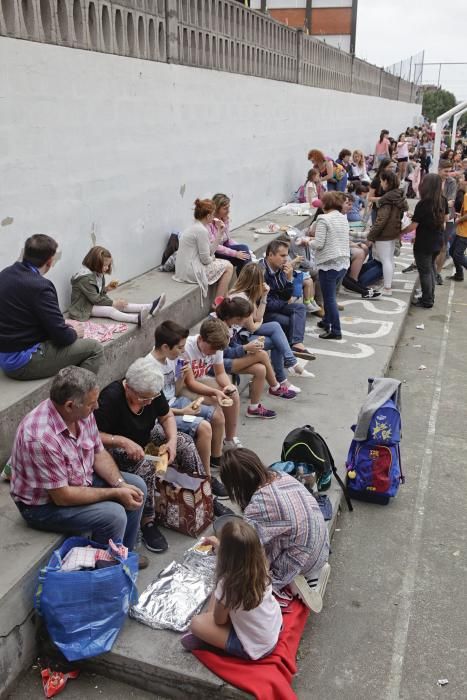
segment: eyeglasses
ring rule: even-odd
[[[161,396],[161,392],[149,397],[143,397],[138,394],[132,387],[127,384],[126,383],[126,388],[130,390],[132,392],[137,403],[142,404],[148,404],[150,403]]]
[[[162,395],[160,392],[150,397],[142,397],[135,393],[134,391],[135,397],[137,402],[141,404],[150,403]]]

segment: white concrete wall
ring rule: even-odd
[[[51,273],[65,308],[69,297],[69,279],[94,241],[110,248],[115,260],[115,276],[123,282],[159,264],[168,232],[190,224],[193,199],[222,190],[233,197],[233,225],[239,225],[277,206],[302,182],[309,166],[306,155],[310,147],[319,147],[333,156],[343,147],[371,150],[382,127],[398,134],[420,114],[420,106],[410,104],[201,69],[159,63],[0,37],[0,268],[18,258],[25,238],[32,233],[49,233],[60,242],[62,257]]]

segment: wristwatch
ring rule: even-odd
[[[117,481],[112,485],[112,488],[117,488],[124,484],[124,482],[123,478],[119,477]]]

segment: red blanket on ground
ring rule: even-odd
[[[196,657],[215,674],[227,682],[249,693],[258,700],[296,700],[296,695],[291,686],[292,679],[297,670],[296,663],[296,656],[300,640],[308,617],[309,611],[301,601],[295,598],[283,612],[283,628],[277,645],[273,652],[266,658],[256,661],[250,661],[220,653],[204,650],[192,651]]]

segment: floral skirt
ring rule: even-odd
[[[229,265],[229,261],[224,260],[216,258],[205,267],[206,274],[209,286],[218,281],[225,271]]]

